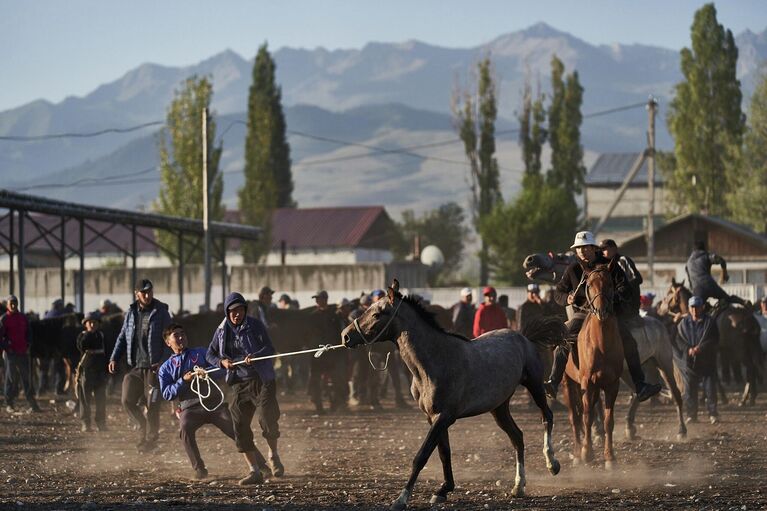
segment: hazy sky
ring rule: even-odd
[[[259,44],[267,40],[272,50],[285,46],[309,48],[359,48],[369,41],[398,42],[413,39],[436,45],[452,47],[473,47],[501,35],[542,21],[594,44],[639,43],[678,49],[689,43],[689,29],[694,11],[706,2],[693,0],[489,0],[485,1],[451,0],[397,0],[375,1],[349,0],[216,0],[0,0],[0,111],[41,98],[57,102],[70,95],[83,96],[102,83],[115,80],[144,61],[176,66],[193,64],[229,47],[245,57],[253,57]],[[748,28],[759,33],[767,27],[767,0],[730,0],[717,3],[719,21],[736,34]]]

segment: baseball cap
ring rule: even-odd
[[[691,307],[698,307],[703,306],[703,301],[700,297],[696,296],[693,296],[689,298],[688,302],[688,306]]]
[[[612,247],[617,248],[617,246],[616,242],[612,239],[605,239],[600,242],[599,248],[604,250],[605,248]]]
[[[371,296],[377,297],[380,298],[385,296],[385,292],[381,289],[376,289],[371,292]]]
[[[289,295],[284,293],[279,297],[278,302],[283,302],[290,303],[291,299]]]
[[[465,287],[460,290],[460,296],[463,297],[469,296],[472,295],[472,289],[468,287]]]
[[[530,292],[538,293],[540,290],[539,285],[536,283],[531,283],[527,285],[527,291]]]
[[[272,289],[268,286],[265,286],[261,288],[259,292],[259,296],[265,294],[274,294],[274,290]]]
[[[316,292],[317,293],[310,298],[314,299],[321,298],[327,299],[328,297],[328,293],[324,290],[320,290]]]
[[[6,302],[14,302],[18,303],[19,300],[18,299],[15,295],[10,295],[6,298]]]
[[[153,289],[153,283],[148,279],[142,279],[138,284],[136,287],[137,292],[138,291],[149,291]]]
[[[483,296],[489,295],[492,294],[497,294],[496,290],[494,287],[490,286],[487,286],[483,288],[483,293],[482,291]]]

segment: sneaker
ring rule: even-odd
[[[543,385],[546,394],[550,399],[555,400],[556,398],[558,388],[556,384],[550,380],[546,380]]]
[[[718,416],[713,415],[709,417],[709,420],[711,424],[717,424],[720,422]]]
[[[15,407],[11,404],[10,404],[6,406],[5,411],[10,414],[12,414],[16,412],[16,411]]]
[[[271,458],[267,462],[267,466],[271,473],[275,477],[282,477],[284,474],[284,467],[279,457],[276,456]]]
[[[241,486],[261,484],[265,481],[260,471],[251,471],[247,476],[239,480],[238,483]]]
[[[199,468],[195,470],[195,473],[193,479],[198,480],[203,480],[207,478],[208,476],[208,472],[206,468]]]
[[[640,386],[638,386],[636,394],[639,402],[644,401],[657,394],[661,391],[663,385],[657,384],[651,384],[645,383]]]

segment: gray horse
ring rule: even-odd
[[[489,332],[471,341],[459,335],[445,332],[415,299],[399,294],[399,283],[395,280],[388,290],[388,297],[377,302],[342,332],[342,341],[345,346],[352,347],[388,340],[396,340],[403,361],[413,375],[411,393],[426,416],[431,427],[413,462],[411,473],[406,486],[390,508],[396,510],[405,509],[419,474],[436,447],[443,465],[444,482],[431,499],[431,504],[445,502],[448,494],[455,487],[452,470],[448,428],[458,419],[491,412],[497,424],[509,437],[516,451],[516,476],[512,496],[521,497],[525,491],[524,445],[522,433],[510,415],[509,402],[518,384],[526,387],[541,410],[544,424],[544,455],[549,472],[555,476],[561,468],[555,457],[551,438],[553,423],[553,415],[547,404],[543,386],[543,370],[535,345],[550,346],[564,341],[564,330],[560,322],[545,319],[535,322],[527,331],[527,337],[507,329]]]

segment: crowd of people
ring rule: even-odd
[[[197,479],[204,479],[208,474],[194,435],[202,425],[211,424],[234,441],[237,450],[242,453],[249,472],[239,482],[243,485],[262,483],[264,473],[277,477],[285,474],[278,450],[280,412],[274,359],[254,360],[275,354],[271,336],[280,327],[271,320],[271,310],[300,310],[299,304],[285,293],[273,304],[274,290],[265,285],[251,303],[241,293],[232,292],[216,311],[222,315],[207,348],[190,348],[182,320],[172,318],[168,305],[156,298],[152,282],[145,278],[135,287],[135,301],[127,307],[113,350],[109,351],[99,324],[104,316],[123,312],[117,305],[105,299],[97,310],[84,315],[76,344],[80,357],[74,372],[76,411],[83,433],[106,430],[107,383],[124,359],[127,369],[122,377],[121,405],[138,430],[137,451],[149,453],[158,445],[162,404],[173,400],[179,422],[179,435]],[[589,231],[578,233],[572,246],[577,257],[557,284],[542,297],[538,283],[528,284],[525,301],[515,309],[509,307],[508,298],[489,285],[482,289],[482,301],[475,308],[472,288],[461,288],[458,302],[449,309],[453,331],[470,339],[501,328],[523,329],[536,318],[556,316],[565,321],[571,343],[555,349],[551,374],[544,387],[551,398],[555,398],[564,369],[585,318],[589,298],[583,285],[584,274],[600,265],[608,266],[615,287],[614,306],[626,361],[640,402],[660,392],[660,385],[646,382],[630,327],[642,316],[659,317],[652,293],[641,294],[642,276],[631,259],[619,253],[617,243],[608,239],[598,244]],[[694,293],[688,302],[689,314],[675,316],[674,354],[685,384],[688,422],[697,421],[699,388],[702,383],[710,420],[717,422],[716,379],[717,325],[704,306],[709,297],[742,304],[743,300],[727,295],[710,276],[711,264],[721,264],[726,273],[726,262],[697,245],[686,266]],[[326,413],[323,401],[328,398],[330,411],[343,411],[349,406],[381,407],[382,379],[379,372],[388,370],[397,406],[407,406],[402,390],[405,375],[397,351],[376,344],[368,351],[339,352],[308,360],[308,396],[317,413]],[[3,351],[5,410],[16,413],[20,387],[32,413],[41,411],[35,395],[46,391],[49,372],[55,373],[55,393],[66,394],[58,360],[43,360],[37,389],[33,388],[30,357],[31,327],[15,296],[8,296],[0,323],[0,347]],[[318,290],[311,298],[316,302],[306,318],[318,342],[337,345],[341,330],[361,316],[373,304],[387,295],[379,288],[352,302],[346,299],[331,307],[327,290]],[[208,408],[192,386],[206,378],[223,378],[229,387],[228,402]],[[54,318],[75,312],[71,306],[57,299],[44,318]],[[269,449],[266,457],[256,448],[251,422],[254,417]],[[760,302],[763,331],[767,329],[767,297]]]

